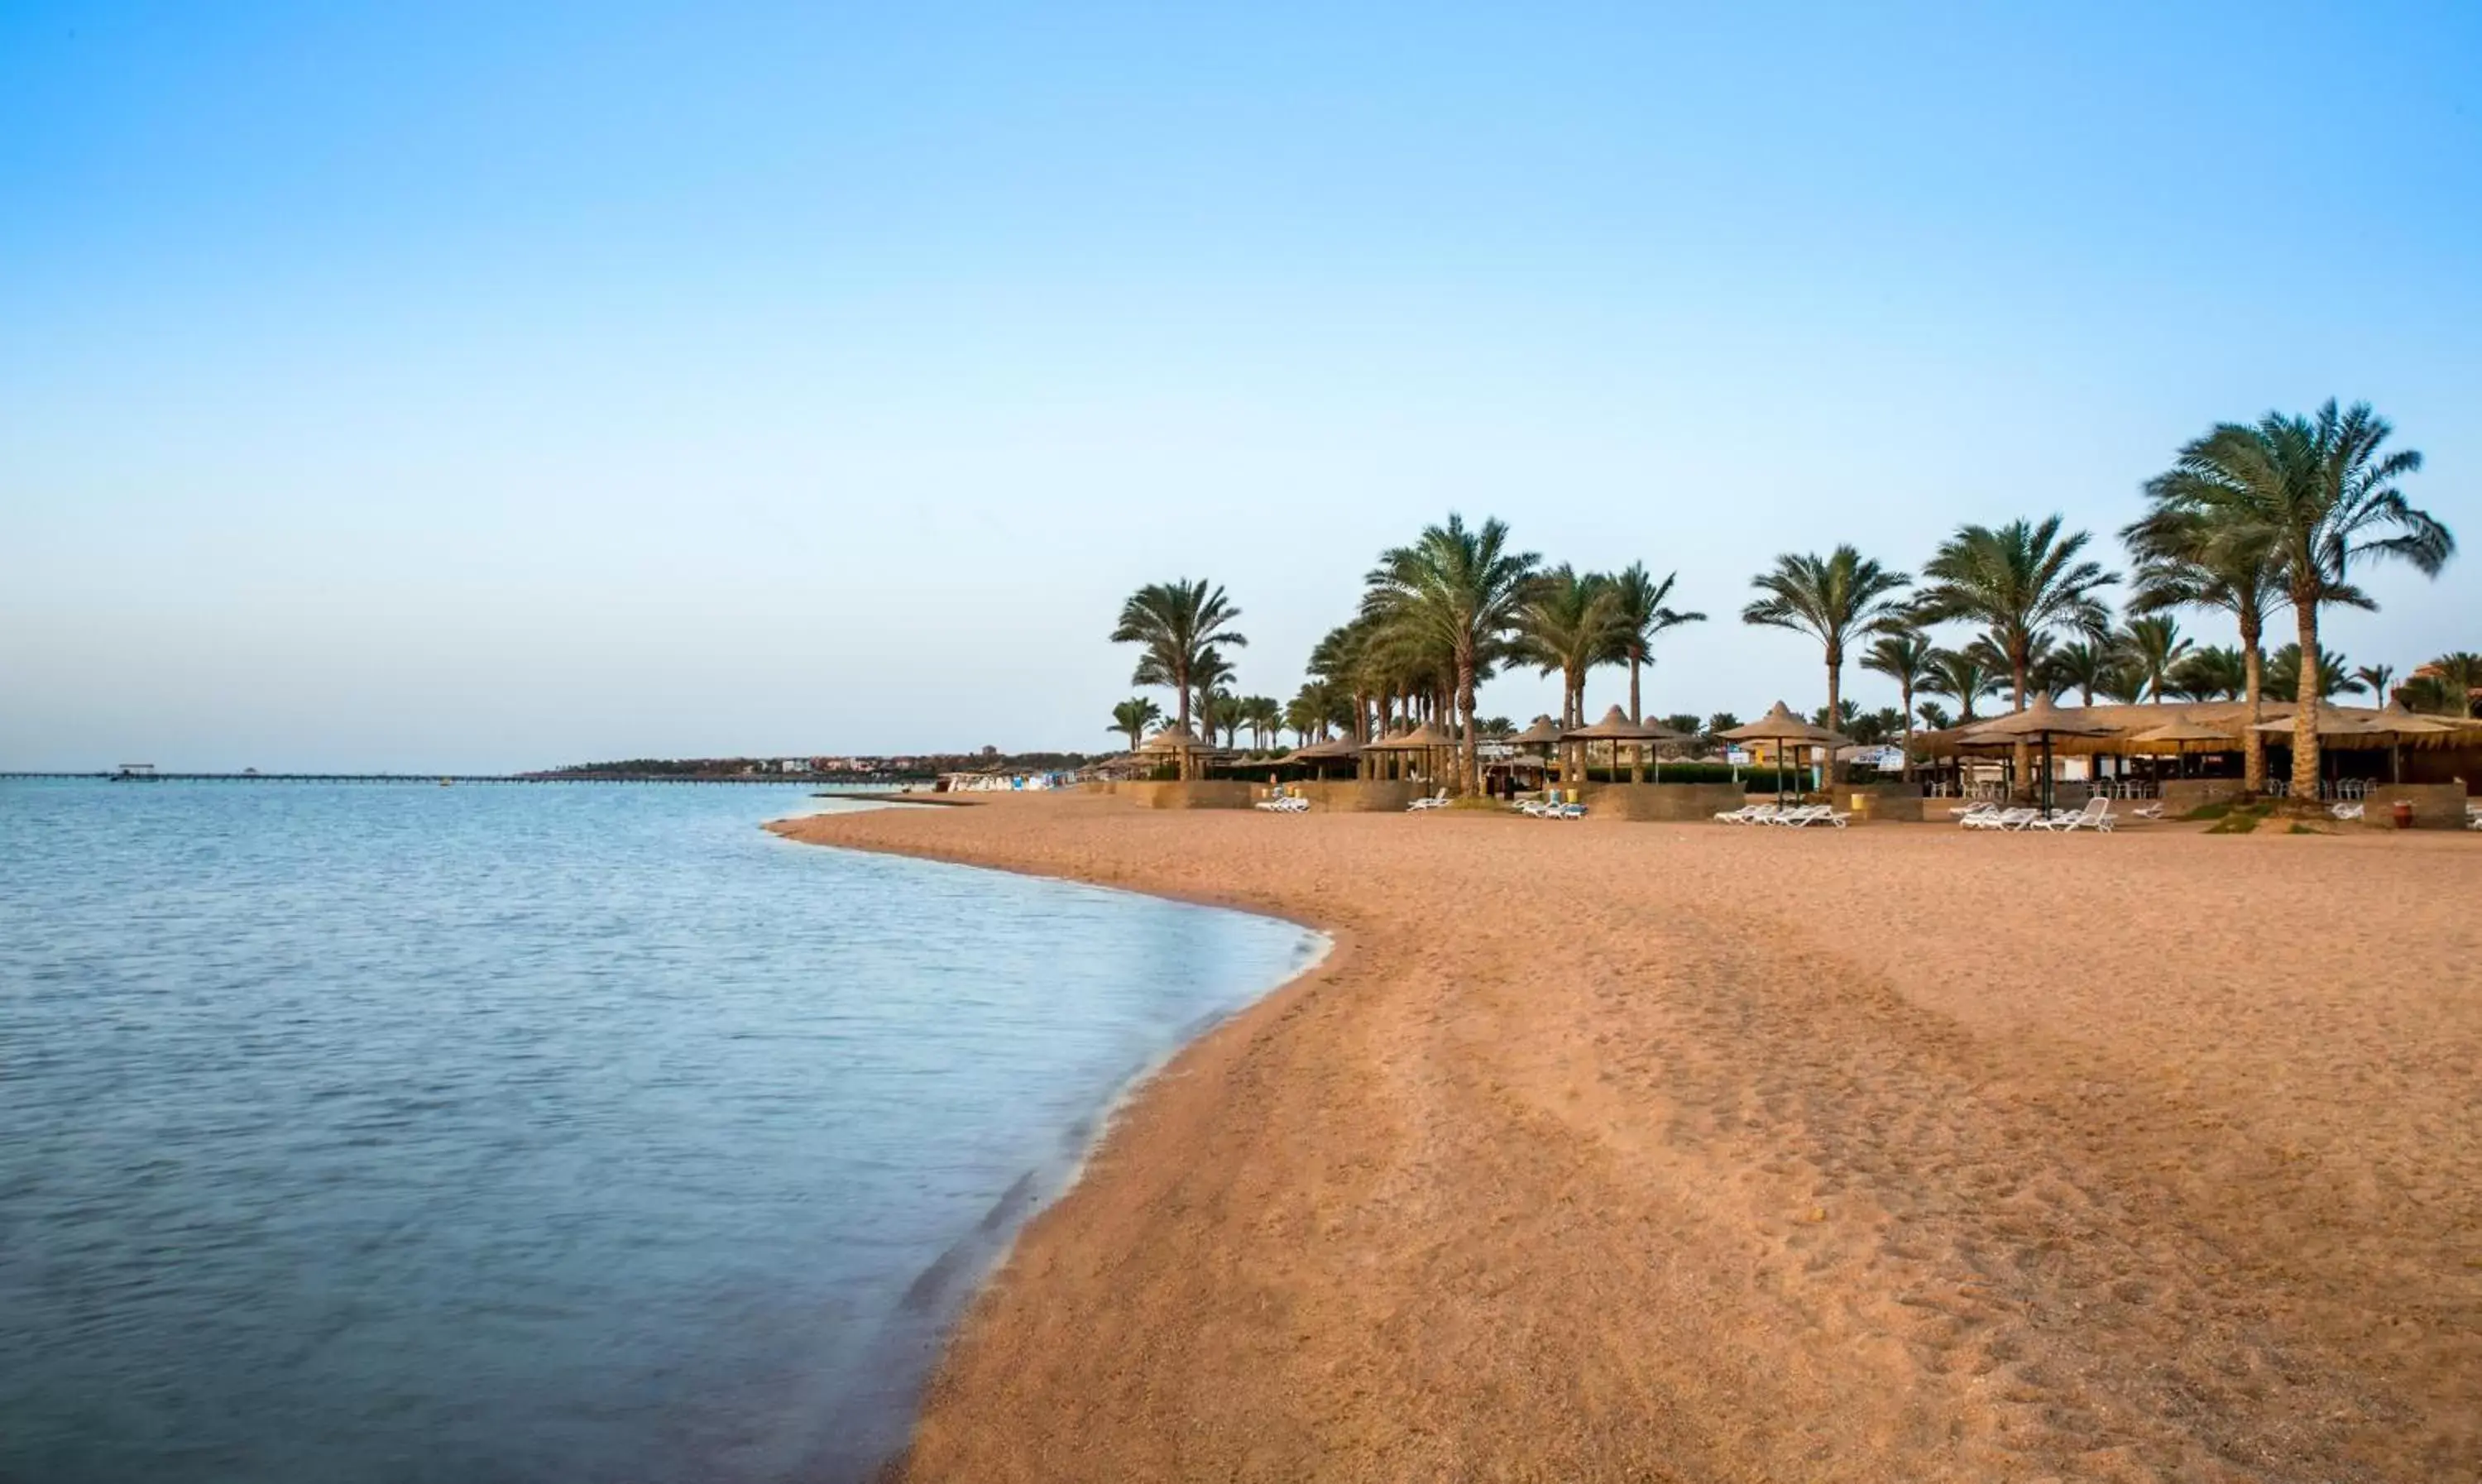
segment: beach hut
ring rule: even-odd
[[[1564,733],[1560,726],[1547,715],[1539,715],[1531,726],[1507,739],[1508,745],[1529,764],[1538,763],[1546,778],[1560,752]]]
[[[2385,749],[2390,753],[2390,782],[2402,782],[2402,749],[2406,746],[2445,746],[2472,731],[2469,724],[2421,715],[2398,708],[2346,710],[2322,703],[2317,712],[2315,729],[2323,746],[2332,742],[2347,748]],[[2260,723],[2252,729],[2279,742],[2295,734],[2296,718]]]
[[[1684,734],[1656,723],[1632,722],[1616,703],[1600,721],[1566,734],[1567,739],[1577,742],[1607,741],[1613,746],[1614,768],[1617,773],[1621,746],[1630,747],[1630,780],[1632,783],[1643,782],[1648,755],[1652,745],[1660,742],[1685,740]],[[1659,781],[1659,758],[1656,764],[1656,775]]]
[[[1200,759],[1214,755],[1219,750],[1202,741],[1185,728],[1175,723],[1156,732],[1137,749],[1140,755],[1161,761],[1168,760],[1175,764],[1182,779],[1191,777]]]
[[[1316,777],[1323,780],[1329,777],[1331,769],[1350,770],[1360,757],[1364,749],[1348,739],[1339,738],[1300,747],[1292,753],[1286,761],[1308,769]]]
[[[1393,778],[1437,782],[1446,772],[1440,765],[1441,755],[1454,750],[1454,740],[1426,722],[1408,731],[1362,746],[1361,753],[1369,765],[1368,776],[1378,779],[1391,769]]]
[[[1766,714],[1755,721],[1716,734],[1723,740],[1744,742],[1771,742],[1777,746],[1778,799],[1784,795],[1782,758],[1785,750],[1796,747],[1832,749],[1846,744],[1849,739],[1829,729],[1808,722],[1790,712],[1780,699]]]
[[[2230,752],[2239,750],[2243,743],[2234,729],[2183,716],[2175,718],[2130,736],[2127,742],[2127,752],[2143,755],[2169,755],[2181,760],[2194,752]]]
[[[2051,809],[2054,804],[2053,755],[2052,745],[2054,737],[2098,737],[2114,733],[2119,729],[2095,719],[2058,708],[2047,696],[2038,695],[2026,708],[1967,729],[1965,735],[1970,741],[1988,743],[2005,742],[2013,747],[2018,741],[2040,741],[2042,752],[2042,808]]]

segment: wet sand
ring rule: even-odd
[[[819,816],[783,827],[794,837],[1076,878],[1277,913],[1336,935],[1329,961],[1191,1047],[1131,1104],[1074,1190],[1032,1223],[956,1337],[932,1386],[904,1476],[920,1479],[2469,1479],[2482,1463],[2482,839],[2448,835],[2002,836],[1893,825],[1836,834],[1499,817],[1153,812],[1099,796]]]

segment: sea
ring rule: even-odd
[[[771,817],[862,805],[765,785],[224,783],[0,781],[0,1481],[20,1484],[852,1480],[869,1477],[902,1444],[942,1336],[1025,1218],[1067,1185],[1115,1101],[1181,1044],[1314,961],[1322,941],[1288,923],[1065,883],[789,843],[758,828]]]

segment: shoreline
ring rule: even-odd
[[[2451,987],[2482,940],[2446,903],[2482,889],[2482,855],[2456,842],[2194,836],[1991,842],[1899,826],[1813,840],[1707,828],[1354,816],[1153,814],[1073,795],[966,810],[838,812],[770,824],[785,837],[1044,875],[1276,916],[1330,937],[1329,955],[1174,1051],[1100,1126],[1079,1175],[1023,1227],[950,1335],[896,1477],[1462,1475],[1972,1478],[2029,1471],[2114,1477],[2419,1477],[2482,1458],[2464,1398],[2482,1381],[2482,1242],[2474,1241],[2482,1121],[2443,1072],[2482,1048],[2482,1012],[2467,1000],[2372,994],[2351,963]],[[2344,919],[2308,949],[2214,925],[2225,895],[2244,914],[2319,903]],[[1966,953],[1905,940],[1951,913],[1979,924]],[[2046,906],[2106,897],[2121,934]],[[1836,883],[1877,861],[1885,896]]]

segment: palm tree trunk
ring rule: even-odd
[[[1914,764],[1911,755],[1910,744],[1914,733],[1914,695],[1912,685],[1907,683],[1899,687],[1904,707],[1904,721],[1900,744],[1904,752],[1900,776],[1903,782],[1910,784],[1914,779]]]
[[[2016,740],[2012,755],[2015,787],[2013,798],[2019,803],[2031,803],[2036,796],[2033,778],[2032,747],[2029,740],[2021,736]],[[2023,648],[2012,647],[2011,655],[2014,710],[2026,710],[2026,694],[2029,682],[2029,645]]]
[[[1839,718],[1840,699],[1840,652],[1831,649],[1828,659],[1827,713],[1829,729],[1833,730]],[[1826,757],[1821,779],[1823,789],[1840,781],[1835,747],[1831,744],[1825,748]]]
[[[2256,613],[2241,616],[2240,630],[2244,667],[2244,698],[2248,706],[2249,726],[2244,738],[2245,792],[2253,797],[2264,794],[2266,783],[2266,737],[2255,729],[2262,722],[2262,622]]]
[[[1474,658],[1469,652],[1458,656],[1456,700],[1464,724],[1463,734],[1459,741],[1459,758],[1462,793],[1469,797],[1480,792],[1479,766],[1475,719],[1476,688]]]
[[[1176,698],[1179,729],[1184,733],[1188,733],[1191,723],[1191,694],[1189,685],[1190,672],[1184,667],[1175,673],[1173,677]],[[1192,755],[1185,751],[1178,754],[1176,759],[1176,777],[1185,782],[1191,778],[1194,764]]]
[[[1629,657],[1629,719],[1633,725],[1642,724],[1640,690],[1640,656],[1633,650]]]
[[[2298,636],[2301,652],[2297,696],[2298,707],[2294,721],[2294,743],[2291,795],[2304,808],[2317,801],[2320,764],[2318,735],[2320,676],[2318,667],[2318,630],[2315,599],[2295,596]]]

